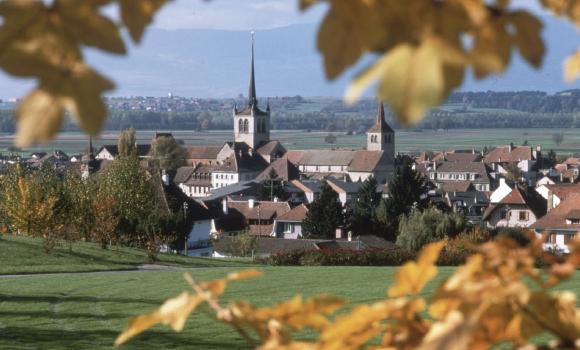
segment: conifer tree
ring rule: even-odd
[[[350,224],[350,227],[353,233],[360,235],[370,234],[374,233],[375,210],[381,201],[381,193],[377,192],[377,188],[378,184],[376,180],[372,175],[364,181],[357,194],[357,200],[354,204],[352,214],[352,220]]]
[[[336,228],[341,227],[344,223],[344,217],[342,205],[339,201],[338,195],[325,181],[322,187],[320,196],[313,201],[310,207],[307,215],[304,221],[303,226],[306,238],[334,238]]]

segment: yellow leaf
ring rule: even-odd
[[[412,261],[406,263],[396,272],[394,285],[388,290],[388,295],[391,297],[397,297],[404,296],[408,294],[418,294],[423,288],[437,273],[437,269],[435,265],[439,254],[444,245],[443,241],[427,245],[421,252],[417,262]]]
[[[154,14],[168,1],[166,0],[120,0],[121,16],[123,22],[129,30],[129,33],[134,42],[139,43],[146,27],[153,19]]]
[[[509,64],[511,57],[511,49],[513,42],[511,36],[507,33],[505,19],[502,17],[496,18],[494,17],[477,29],[474,35],[474,45],[471,54],[471,60],[476,78],[481,79],[491,74],[495,74],[502,73]]]
[[[62,100],[50,92],[43,89],[37,89],[29,93],[20,104],[17,110],[18,131],[16,140],[16,144],[21,147],[26,146],[38,141],[47,142],[51,140],[54,134],[58,132],[62,124],[63,116],[63,109]]]
[[[119,335],[115,341],[115,346],[119,346],[131,338],[159,323],[171,326],[173,330],[178,331],[182,330],[188,317],[191,313],[204,299],[202,295],[192,295],[186,292],[184,292],[177,297],[168,300],[157,310],[147,315],[138,316],[130,320],[128,327]]]
[[[418,350],[457,350],[470,349],[471,332],[477,323],[472,320],[465,320],[462,313],[458,311],[453,311],[448,314],[444,320],[434,323],[427,334],[425,336]]]
[[[575,52],[575,53],[568,57],[564,64],[564,77],[566,81],[570,83],[577,79],[580,75],[580,49]]]
[[[323,55],[326,76],[330,79],[336,78],[347,68],[358,60],[362,54],[372,49],[386,38],[377,12],[373,6],[375,1],[353,1],[333,0],[329,2],[331,7],[324,19],[319,30],[317,42],[317,48]],[[361,22],[361,18],[366,19]]]
[[[540,32],[543,28],[543,24],[537,18],[526,11],[517,11],[510,15],[511,22],[516,29],[515,38],[515,43],[523,57],[532,65],[537,68],[541,67],[545,51],[545,47]]]
[[[80,2],[76,0],[57,0],[56,7],[63,20],[62,25],[81,42],[85,45],[92,46],[117,54],[125,54],[126,51],[124,43],[119,33],[119,29],[112,20],[99,14],[99,8],[93,3],[84,1]]]
[[[72,113],[80,127],[87,132],[91,134],[97,134],[101,129],[107,115],[107,110],[101,98],[102,93],[114,88],[114,84],[110,81],[85,65],[79,63],[72,71],[67,80],[57,81],[43,82],[43,86],[48,86],[62,96],[66,107]]]
[[[441,50],[432,41],[428,41],[417,47],[406,44],[402,44],[392,49],[386,54],[373,66],[355,78],[346,93],[346,101],[351,104],[360,96],[365,88],[377,80],[380,80],[378,91],[378,95],[380,99],[388,102],[390,107],[396,114],[398,120],[404,125],[408,125],[420,119],[426,110],[441,103],[446,95],[445,79],[443,70],[444,64]]]
[[[233,281],[247,279],[259,277],[260,277],[264,274],[262,272],[255,270],[248,270],[244,271],[231,273],[227,276],[227,280]]]

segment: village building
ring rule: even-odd
[[[483,216],[483,220],[487,223],[487,227],[492,228],[500,227],[521,228],[525,228],[529,227],[533,224],[546,213],[547,201],[532,189],[525,190],[516,185],[511,192],[497,203],[490,204]]]
[[[289,211],[276,218],[274,221],[273,229],[271,234],[273,237],[289,239],[297,239],[303,237],[302,228],[302,224],[305,219],[308,212],[308,208],[304,204],[300,204]]]
[[[558,252],[569,253],[568,243],[580,232],[580,193],[576,192],[569,195],[556,207],[536,222],[531,227],[540,239],[543,235],[547,234],[547,239],[543,245],[544,249]]]
[[[517,167],[521,173],[523,178],[530,184],[536,183],[536,168],[541,159],[541,146],[517,146],[509,145],[494,148],[485,155],[483,159],[484,163],[488,165],[492,169],[491,176],[497,179],[501,176],[506,176],[510,172],[510,168]]]
[[[450,183],[460,181],[469,181],[475,190],[484,192],[491,191],[493,187],[493,182],[489,175],[489,169],[483,162],[448,162],[446,161],[439,164],[435,163],[434,167],[428,171],[428,178],[433,183],[441,190]],[[465,182],[462,186],[468,186]]]

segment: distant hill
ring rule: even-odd
[[[147,34],[142,46],[131,50],[129,58],[101,55],[90,49],[87,58],[117,81],[119,88],[113,95],[119,96],[140,95],[163,96],[170,92],[180,96],[231,98],[241,93],[247,94],[250,42],[249,32],[208,30],[181,30],[171,31],[151,29]],[[336,82],[330,83],[325,80],[322,67],[322,59],[315,47],[317,25],[305,24],[256,32],[256,65],[258,96],[341,96],[350,78],[370,61],[362,62]],[[572,26],[550,17],[545,17],[546,29],[544,33],[548,48],[548,53],[542,70],[538,72],[523,63],[518,54],[506,75],[477,82],[468,77],[461,91],[491,91],[539,90],[551,93],[562,90],[580,88],[580,84],[568,85],[563,82],[561,69],[562,59],[572,52],[580,42],[580,38]],[[0,98],[21,96],[30,85],[0,75]]]

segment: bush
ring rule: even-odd
[[[341,249],[333,250],[323,249],[321,250],[301,250],[283,253],[274,254],[267,258],[263,259],[263,263],[278,266],[398,266],[409,260],[415,258],[415,254],[404,249],[386,250],[359,250]]]

